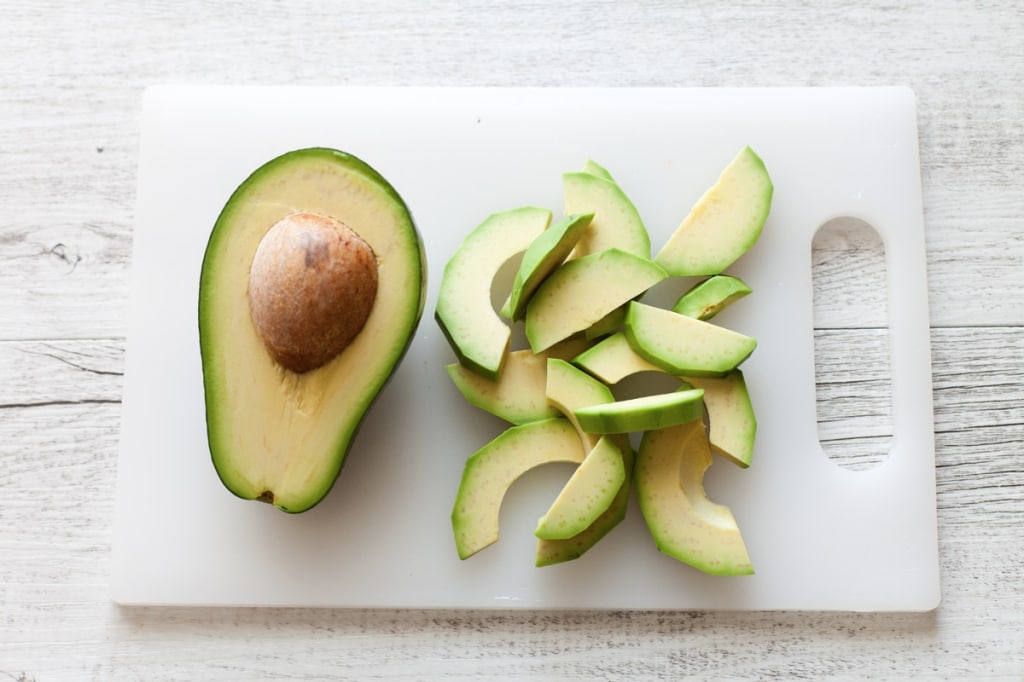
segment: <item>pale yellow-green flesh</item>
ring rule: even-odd
[[[739,279],[726,275],[714,275],[695,286],[681,296],[672,307],[673,312],[696,318],[700,320],[709,320],[734,302],[752,293],[751,288]]]
[[[626,336],[633,349],[647,360],[671,373],[696,376],[721,375],[735,368],[751,354],[756,346],[756,340],[727,328],[659,308],[632,301],[626,320]]]
[[[650,260],[612,249],[567,262],[553,272],[537,291],[527,307],[525,332],[531,347],[535,352],[539,352],[577,332],[583,331],[616,308],[642,293],[666,277],[664,271]]]
[[[252,499],[271,492],[274,504],[288,510],[305,507],[309,491],[331,484],[342,459],[321,454],[344,452],[353,430],[407,342],[409,325],[421,301],[408,293],[420,290],[419,250],[395,236],[407,228],[408,218],[394,202],[387,200],[381,187],[357,174],[326,161],[307,163],[300,172],[289,166],[279,178],[265,177],[233,214],[234,226],[220,237],[215,314],[207,314],[208,334],[218,342],[204,348],[204,367],[215,425],[212,447],[220,475],[235,493]],[[303,208],[332,216],[357,232],[372,247],[378,262],[378,289],[374,306],[363,329],[346,350],[323,367],[300,375],[281,368],[270,356],[251,321],[247,296],[248,275],[253,255],[264,234],[281,218]],[[396,330],[395,325],[401,317],[407,321]]]
[[[624,333],[617,332],[581,353],[573,359],[573,363],[593,374],[608,384],[615,384],[630,375],[648,371],[665,372],[662,368],[649,362],[637,353],[630,345]]]
[[[618,248],[644,258],[651,258],[649,235],[635,206],[620,187],[609,178],[586,172],[563,174],[564,214],[568,215],[594,212],[594,218],[573,252],[573,257],[580,257],[611,248]]]
[[[711,275],[720,273],[748,250],[758,240],[769,211],[773,192],[773,185],[761,159],[748,148],[744,148],[722,172],[718,179],[702,196],[670,237],[654,260],[672,275]]]
[[[699,420],[673,427],[644,433],[636,462],[635,483],[640,509],[658,549],[664,553],[707,573],[718,575],[741,575],[753,573],[753,567],[739,528],[730,509],[708,499],[703,487],[704,475],[712,460],[704,426]]]
[[[618,446],[610,437],[603,437],[588,453],[545,514],[539,519],[535,534],[538,538],[554,540],[571,538],[591,525],[613,502],[625,479],[623,458]]]
[[[452,524],[457,551],[461,559],[465,559],[498,541],[500,509],[505,493],[518,478],[535,467],[556,462],[580,464],[586,454],[575,429],[566,419],[557,418],[534,422],[510,428],[472,455],[466,463],[452,512]]]
[[[615,398],[611,390],[605,385],[563,360],[549,359],[547,363],[546,385],[545,389],[547,401],[564,415],[577,428],[586,450],[591,450],[597,443],[600,438],[600,434],[591,434],[584,431],[576,418],[574,411],[579,408],[598,404],[614,402]]]
[[[634,454],[627,435],[615,435],[611,437],[617,445],[623,462],[624,479],[609,507],[587,527],[567,539],[537,539],[535,566],[547,566],[579,558],[622,521],[625,516],[632,488],[631,484],[634,461]],[[566,415],[574,424],[587,452],[591,451],[600,439],[600,435],[586,433],[579,426],[573,414],[574,409],[588,405],[612,402],[616,399],[608,387],[565,361],[548,359],[547,388],[548,400]]]
[[[522,319],[529,299],[543,280],[566,259],[581,237],[592,220],[592,214],[583,214],[567,217],[552,225],[532,241],[525,252],[514,280],[512,290],[501,311],[503,317],[517,321]]]
[[[704,390],[704,400],[710,424],[709,437],[712,450],[717,454],[744,468],[749,466],[752,458],[756,435],[757,424],[751,400],[742,374],[740,370],[735,370],[723,377],[683,377],[684,382]]]
[[[547,208],[523,207],[491,215],[469,234],[447,263],[440,282],[435,315],[462,363],[496,380],[511,340],[511,329],[494,310],[491,300],[491,284],[502,265],[528,248],[529,244],[547,228],[552,214]]]
[[[559,416],[558,410],[549,404],[546,395],[546,354],[537,355],[528,350],[517,350],[509,353],[499,379],[495,381],[482,376],[458,363],[447,365],[448,374],[468,402],[496,416],[514,424],[521,424],[531,421]]]

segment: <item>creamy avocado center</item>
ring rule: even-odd
[[[378,273],[376,258],[372,249],[355,231],[332,217],[308,211],[300,211],[286,216],[273,225],[258,244],[249,273],[248,293],[251,316],[259,335],[270,354],[283,367],[298,373],[304,373],[324,365],[346,348],[364,327],[377,295]]]

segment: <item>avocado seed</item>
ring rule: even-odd
[[[375,301],[378,279],[376,258],[370,246],[352,229],[331,217],[307,211],[287,215],[271,227],[258,246],[250,269],[248,286],[250,313],[258,333],[271,356],[284,367],[299,374],[323,366],[347,347],[363,328]]]

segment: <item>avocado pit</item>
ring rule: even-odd
[[[342,352],[362,330],[372,309],[377,294],[378,274],[376,258],[372,249],[355,231],[332,217],[309,211],[301,211],[287,215],[271,227],[257,247],[249,273],[248,293],[250,313],[257,332],[271,356],[282,366],[296,373],[308,372],[325,364]]]

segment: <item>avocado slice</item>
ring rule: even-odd
[[[704,321],[711,319],[734,302],[748,295],[752,292],[751,288],[738,278],[727,275],[716,275],[700,282],[680,296],[672,308],[673,312]]]
[[[571,362],[610,385],[616,384],[626,377],[636,373],[648,371],[665,372],[664,369],[647,361],[632,348],[624,332],[616,332],[574,357]]]
[[[544,279],[560,265],[564,262],[578,242],[593,219],[593,213],[568,216],[553,224],[533,240],[525,252],[515,277],[509,299],[503,313],[509,320],[518,321],[523,319],[530,298]]]
[[[769,214],[773,193],[773,184],[763,162],[748,145],[738,153],[722,172],[717,180],[702,196],[667,241],[655,258],[656,262],[673,276],[695,276],[720,274],[752,247],[759,237]]]
[[[690,421],[701,420],[704,412],[703,399],[703,389],[684,388],[671,393],[655,394],[603,404],[581,407],[574,410],[576,420],[584,431],[594,434],[621,434],[658,429]]]
[[[593,160],[588,159],[584,165],[583,172],[591,174],[602,178],[611,182],[615,182],[610,172],[605,167]]]
[[[735,368],[752,354],[757,344],[755,339],[729,329],[667,310],[632,301],[626,315],[625,334],[630,346],[647,361],[675,375],[698,376],[720,376]]]
[[[421,317],[424,305],[426,270],[424,249],[408,208],[393,187],[372,167],[350,154],[326,148],[307,148],[286,153],[257,168],[232,194],[213,226],[202,264],[199,289],[198,320],[209,447],[215,469],[225,486],[239,498],[266,501],[287,512],[302,512],[316,505],[328,492],[340,472],[360,422],[403,357]],[[285,327],[278,303],[282,296],[303,311],[320,299],[288,286],[297,282],[317,284],[328,297],[354,295],[347,277],[317,279],[332,251],[315,234],[327,234],[371,249],[377,285],[361,325],[331,358],[316,357],[300,342],[318,331],[303,328],[314,316],[294,317],[300,324],[283,337],[286,343],[299,339],[299,348],[274,348],[272,334]],[[261,247],[303,262],[290,280],[271,268],[259,268]],[[312,229],[315,248],[291,252],[286,229]],[[256,322],[260,303],[266,303],[265,328],[262,333]],[[283,241],[270,243],[269,236],[279,228],[286,231]]]
[[[467,459],[454,503],[451,519],[455,542],[460,559],[466,559],[498,541],[500,509],[505,493],[518,478],[535,467],[557,462],[580,464],[586,454],[575,429],[569,421],[559,417],[510,427]]]
[[[641,294],[667,276],[665,272],[651,260],[614,248],[609,249],[568,261],[555,270],[540,286],[528,304],[525,320],[525,331],[530,347],[536,352],[541,352],[553,344],[573,334],[584,330],[620,306]]]
[[[599,518],[613,503],[626,478],[623,456],[617,443],[610,436],[603,436],[587,454],[545,514],[539,519],[535,534],[539,539],[562,540],[571,538],[584,530]]]
[[[517,425],[532,421],[560,416],[560,411],[548,404],[545,392],[547,359],[545,355],[537,355],[527,349],[510,352],[497,382],[482,376],[458,363],[449,364],[446,369],[453,382],[469,403],[495,416]]]
[[[494,310],[491,300],[491,284],[503,263],[527,249],[532,241],[548,228],[552,215],[549,209],[526,206],[492,214],[469,233],[447,263],[442,274],[435,312],[435,319],[462,365],[492,380],[497,380],[510,347],[511,329]]]
[[[594,218],[572,254],[574,258],[596,253],[609,248],[617,248],[643,258],[651,258],[650,238],[639,212],[620,186],[605,171],[600,175],[589,172],[572,172],[563,174],[564,215],[594,212]]]
[[[708,416],[710,445],[713,452],[744,468],[749,467],[753,454],[757,428],[756,417],[742,371],[736,368],[722,377],[682,377],[688,385],[704,390],[704,401]]]
[[[744,575],[753,573],[753,567],[739,528],[730,509],[708,499],[703,487],[704,475],[712,460],[706,432],[702,422],[698,420],[667,428],[645,432],[641,440],[636,463],[635,484],[640,510],[659,551],[712,575]]]
[[[625,518],[632,488],[632,479],[635,456],[627,435],[618,434],[610,436],[618,446],[625,478],[605,511],[584,529],[565,539],[537,539],[535,566],[542,567],[574,560],[582,556],[614,528]],[[548,400],[566,415],[576,426],[589,457],[602,436],[585,433],[574,420],[573,409],[582,406],[613,402],[615,397],[607,386],[567,362],[559,359],[548,359],[547,390]],[[573,478],[580,472],[578,468]]]

